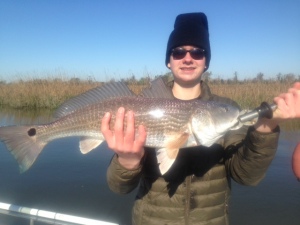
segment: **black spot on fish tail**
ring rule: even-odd
[[[36,135],[36,129],[34,128],[30,128],[27,132],[30,137],[31,135],[31,137]]]
[[[44,147],[48,143],[37,138],[37,128],[30,126],[8,126],[6,127],[0,127],[0,141],[3,142],[19,164],[20,172],[24,172],[30,168]]]

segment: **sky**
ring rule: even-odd
[[[169,72],[164,63],[166,47],[169,36],[173,28],[175,19],[178,14],[192,12],[204,12],[208,18],[212,56],[209,70],[214,78],[220,77],[225,79],[232,78],[236,71],[239,79],[255,78],[258,73],[263,73],[265,78],[274,77],[279,73],[300,75],[300,0],[200,0],[153,0],[149,1],[133,0],[124,1],[118,0],[101,1],[83,0],[0,0],[0,80],[8,80],[25,77],[30,78],[55,77],[65,76],[83,79],[94,79],[98,81],[127,78],[133,75],[138,79],[142,77],[160,75]]]

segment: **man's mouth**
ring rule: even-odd
[[[187,71],[186,72],[195,70],[195,68],[193,67],[181,67],[182,72],[183,71]]]

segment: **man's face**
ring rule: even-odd
[[[204,54],[204,50],[193,46],[181,46],[172,50],[170,57],[170,61],[168,64],[168,66],[171,70],[174,76],[174,81],[177,82],[189,83],[200,82],[200,78],[206,67],[205,66],[205,62],[206,62]]]

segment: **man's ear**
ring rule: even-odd
[[[169,62],[167,65],[168,69],[169,68],[171,67]]]

